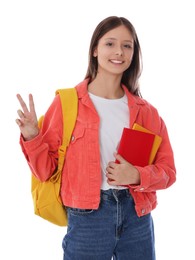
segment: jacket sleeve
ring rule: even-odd
[[[146,113],[142,119],[138,118],[139,123],[143,124],[143,126],[149,129],[153,132],[161,136],[162,138],[162,142],[159,148],[154,161],[153,164],[143,167],[135,166],[140,174],[140,185],[135,186],[131,185],[130,186],[134,191],[139,192],[152,192],[158,190],[165,189],[172,185],[176,180],[176,170],[174,160],[174,156],[173,152],[169,138],[167,129],[165,124],[162,118],[158,114],[157,110],[151,107],[150,106],[150,110]]]
[[[32,173],[41,181],[45,181],[51,177],[57,167],[58,159],[58,148],[62,141],[62,133],[63,129],[62,114],[60,99],[59,95],[57,95],[44,116],[43,124],[38,136],[33,139],[29,141],[25,141],[20,135],[20,144],[25,157]]]

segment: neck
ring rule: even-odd
[[[93,94],[97,96],[98,96],[109,99],[116,99],[121,98],[124,94],[124,92],[121,86],[121,77],[115,77],[103,78],[99,76],[97,76],[88,86],[88,91]]]

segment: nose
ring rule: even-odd
[[[116,55],[121,56],[123,55],[123,51],[121,47],[122,46],[117,46],[116,51],[115,50]]]

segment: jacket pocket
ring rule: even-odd
[[[76,127],[72,134],[71,138],[70,143],[73,144],[77,142],[77,140],[81,139],[84,135],[85,129],[83,126],[78,126],[80,127]]]

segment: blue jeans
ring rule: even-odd
[[[98,210],[85,210],[70,208],[67,209],[69,222],[66,235],[65,236],[62,244],[64,252],[64,260],[112,260],[110,259],[119,260],[155,260],[154,235],[153,223],[151,213],[141,217],[138,217],[135,211],[133,199],[128,190],[115,190],[111,189],[106,191],[101,191],[101,202]]]

